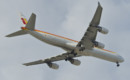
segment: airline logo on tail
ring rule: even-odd
[[[21,13],[20,12],[20,16],[23,24],[26,25],[27,24],[27,20],[23,14]]]

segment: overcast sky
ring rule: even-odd
[[[130,38],[130,0],[124,0],[0,0],[0,56],[0,80],[129,80],[130,78],[130,42],[129,44]],[[98,4],[98,1],[100,2],[103,8],[103,12],[101,21],[100,25],[105,27],[110,30],[108,35],[103,35],[99,33],[96,40],[105,44],[105,49],[111,50],[116,52],[124,57],[125,62],[120,64],[121,66],[117,68],[115,63],[110,62],[95,58],[91,57],[84,57],[78,58],[82,63],[78,67],[73,65],[68,62],[63,61],[57,62],[60,66],[59,70],[55,70],[51,69],[45,64],[27,67],[22,65],[24,63],[41,59],[43,59],[63,53],[65,51],[61,49],[47,44],[40,41],[29,35],[22,36],[10,38],[5,37],[5,35],[9,34],[18,30],[23,26],[21,22],[19,16],[20,11],[25,15],[27,19],[29,18],[32,12],[33,12],[37,15],[36,28],[40,30],[63,36],[76,40],[80,40],[88,26],[94,14]]]

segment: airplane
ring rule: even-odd
[[[50,68],[54,69],[58,69],[59,67],[59,65],[55,63],[54,62],[63,60],[68,61],[72,64],[77,66],[81,64],[81,63],[78,59],[74,59],[77,57],[86,56],[91,56],[108,61],[113,62],[117,64],[117,68],[118,67],[121,65],[118,63],[124,62],[124,58],[118,54],[114,52],[104,49],[105,45],[103,43],[96,41],[96,37],[98,32],[102,33],[103,34],[107,34],[109,32],[106,28],[99,26],[102,12],[103,9],[99,2],[98,1],[98,6],[95,13],[93,18],[89,25],[89,26],[86,31],[84,35],[80,41],[73,40],[68,38],[57,35],[43,31],[42,31],[35,29],[35,24],[36,16],[33,12],[31,15],[28,21],[26,19],[23,15],[21,15],[21,19],[24,25],[25,26],[20,28],[22,29],[18,31],[10,34],[5,37],[13,37],[22,35],[29,34],[34,37],[41,41],[45,42],[46,43],[54,46],[59,47],[65,50],[66,52],[64,53],[50,58],[44,59],[39,60],[27,63],[25,63],[22,65],[28,66],[41,64],[46,63]]]

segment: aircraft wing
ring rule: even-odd
[[[99,2],[98,5],[98,6],[94,16],[90,24],[93,25],[97,26],[98,25],[100,24],[100,21],[102,13],[103,8],[102,7]]]
[[[98,6],[94,16],[91,22],[90,23],[90,24],[84,35],[81,40],[78,44],[77,47],[81,47],[82,46],[86,49],[92,49],[94,46],[94,42],[96,38],[98,29],[97,28],[98,24],[99,25],[102,12],[102,8],[103,9],[100,4],[99,2],[98,5]]]
[[[53,57],[45,59],[43,59],[31,62],[22,64],[28,66],[34,65],[46,63],[49,63],[62,60],[66,60],[68,57],[72,58],[81,56],[79,55],[74,56],[73,54],[63,53],[63,54]]]

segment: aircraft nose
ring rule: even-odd
[[[123,57],[119,55],[118,58],[119,56],[119,62],[124,62],[124,58]]]

